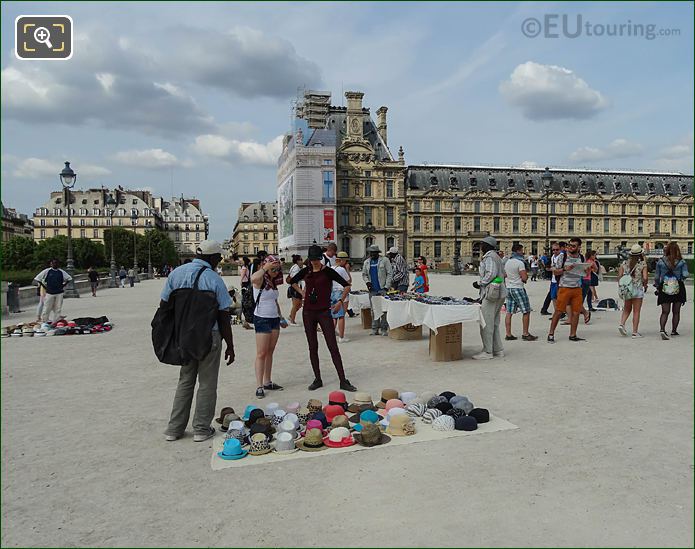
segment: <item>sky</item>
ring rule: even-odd
[[[360,90],[374,117],[378,106],[388,106],[388,144],[393,154],[403,145],[406,163],[475,164],[606,168],[693,173],[693,2],[512,3],[324,2],[307,3],[103,2],[3,2],[1,30],[2,198],[4,205],[32,215],[60,185],[58,175],[67,159],[78,174],[77,188],[113,186],[152,190],[156,195],[196,197],[210,218],[211,238],[230,239],[240,202],[276,200],[276,165],[283,134],[290,129],[293,102],[302,88],[331,91],[334,105],[344,105],[343,91]],[[14,22],[18,14],[70,14],[75,32],[73,57],[66,61],[20,61],[14,54]]]

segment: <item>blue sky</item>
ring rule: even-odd
[[[342,90],[363,90],[366,107],[388,106],[389,145],[394,153],[403,145],[407,163],[452,163],[646,169],[693,173],[693,3],[418,3],[414,2],[358,3],[32,3],[2,2],[2,199],[5,204],[31,214],[56,189],[63,160],[72,160],[81,187],[105,185],[152,189],[156,194],[196,196],[211,219],[211,236],[222,239],[230,237],[240,201],[275,200],[275,162],[282,134],[289,129],[291,105],[299,86],[332,91],[334,104],[342,104]],[[76,35],[73,59],[63,62],[27,62],[14,59],[14,19],[19,14],[67,14],[73,17]],[[521,31],[526,19],[561,23],[565,14],[572,32],[579,15],[583,31],[579,37],[544,37],[556,29],[541,27],[541,36],[527,37]],[[677,29],[677,36],[593,36],[603,26],[616,25],[654,24],[655,29]]]

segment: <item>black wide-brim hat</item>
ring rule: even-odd
[[[246,427],[252,427],[254,423],[255,424],[258,419],[265,417],[264,411],[260,409],[255,409],[250,412],[249,418],[245,423]]]
[[[489,422],[490,418],[489,411],[483,408],[474,408],[468,415],[475,418],[478,424],[483,423]]]

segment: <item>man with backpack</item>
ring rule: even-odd
[[[194,360],[182,365],[169,423],[165,433],[167,441],[174,441],[182,437],[189,420],[190,412],[196,381],[199,385],[196,397],[196,406],[192,424],[194,431],[193,442],[202,442],[214,436],[215,430],[211,425],[215,412],[222,339],[226,342],[225,359],[227,364],[234,362],[235,355],[230,322],[230,309],[232,301],[223,280],[214,270],[222,259],[222,246],[214,240],[205,240],[196,248],[196,258],[189,262],[176,268],[169,276],[162,292],[160,308],[165,306],[176,290],[195,288],[197,283],[197,290],[207,296],[214,294],[217,304],[217,319],[212,326],[212,344],[209,352],[201,360]],[[188,318],[195,315],[188,314],[185,318],[177,318],[175,322],[184,322],[189,330],[206,318]],[[201,310],[192,303],[188,310]]]
[[[566,252],[562,256],[559,268],[553,270],[553,274],[559,279],[556,305],[547,339],[548,343],[555,343],[554,333],[561,316],[568,306],[571,307],[569,340],[574,342],[585,341],[577,336],[577,331],[579,315],[583,310],[582,280],[590,267],[588,263],[583,269],[574,266],[580,264],[584,264],[584,256],[580,253],[581,239],[573,236],[569,241]]]

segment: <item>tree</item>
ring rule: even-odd
[[[142,265],[147,265],[148,239],[150,243],[151,259],[153,267],[160,269],[165,264],[172,265],[176,265],[179,260],[175,245],[166,232],[158,229],[151,229],[147,231],[142,248],[138,247],[138,258],[143,257]]]
[[[153,267],[160,267],[166,263],[172,265],[178,264],[178,256],[174,244],[165,232],[158,229],[150,229],[143,235],[137,234],[136,239],[138,267],[146,267],[148,260],[148,239],[150,239],[150,245],[151,259]],[[113,232],[114,244],[114,252],[117,266],[133,266],[133,231],[120,227],[104,230],[104,247],[107,264],[110,264],[111,252],[111,236]]]
[[[73,240],[73,248],[75,264],[76,268],[86,269],[91,266],[94,267],[102,267],[106,265],[103,244],[86,238],[81,238]]]
[[[2,243],[1,254],[2,266],[4,270],[25,270],[34,268],[34,254],[36,245],[33,239],[19,236],[13,236],[7,241]]]
[[[58,259],[61,263],[63,267],[65,267],[67,255],[67,236],[61,235],[46,239],[38,243],[34,252],[34,267],[37,269],[42,269],[49,266],[49,262],[53,259]]]

